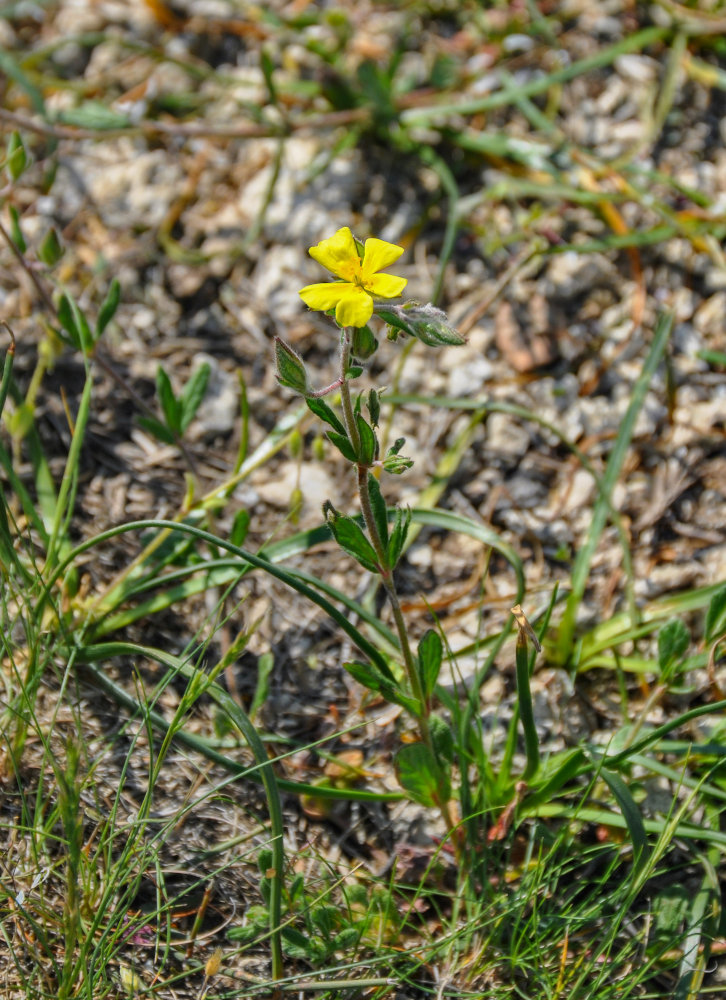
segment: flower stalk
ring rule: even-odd
[[[410,511],[398,507],[392,521],[373,468],[395,475],[405,472],[413,462],[400,453],[405,439],[399,438],[383,455],[377,430],[380,414],[380,392],[374,389],[353,396],[350,384],[363,373],[365,361],[378,349],[377,333],[367,324],[376,315],[387,325],[389,339],[413,337],[432,347],[463,343],[463,338],[449,325],[444,313],[430,305],[395,304],[407,283],[405,278],[379,273],[399,259],[404,248],[372,237],[360,243],[346,227],[309,249],[310,255],[337,280],[305,286],[299,294],[308,307],[333,315],[340,329],[339,373],[333,382],[321,389],[312,389],[303,360],[282,341],[276,340],[277,377],[280,384],[304,396],[309,409],[327,425],[327,438],[355,469],[362,521],[337,511],[329,500],[323,506],[326,522],[338,545],[364,569],[379,576],[391,609],[400,649],[404,677],[391,670],[384,658],[343,664],[358,681],[387,699],[402,706],[415,721],[421,742],[405,744],[396,754],[395,765],[400,784],[417,803],[439,809],[457,855],[464,851],[463,837],[453,809],[452,778],[455,750],[450,726],[434,712],[436,682],[443,660],[443,643],[435,629],[428,629],[414,650],[395,585],[394,570],[403,552],[410,522]],[[340,410],[336,411],[322,398],[340,388]]]

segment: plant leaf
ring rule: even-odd
[[[180,429],[181,433],[185,432],[197,412],[206,392],[212,368],[208,362],[203,362],[190,377],[185,386],[179,399],[180,419]]]
[[[328,525],[336,541],[341,548],[355,559],[366,569],[374,573],[380,573],[380,568],[375,550],[365,535],[359,524],[351,517],[341,514],[333,508],[332,504],[326,503],[324,511]]]
[[[400,784],[413,800],[426,807],[433,807],[450,799],[451,790],[448,775],[444,774],[435,759],[431,750],[424,743],[415,743],[403,746],[396,755],[395,760],[396,773]]]
[[[627,785],[619,775],[603,767],[600,771],[600,775],[607,784],[617,801],[631,837],[633,848],[633,863],[635,871],[640,871],[647,862],[649,853],[645,826],[639,809]]]
[[[344,424],[341,421],[330,406],[323,399],[312,397],[307,397],[306,402],[308,407],[313,413],[330,426],[340,435],[347,436]]]
[[[89,129],[103,130],[122,129],[128,127],[129,119],[127,115],[118,112],[108,107],[99,100],[89,100],[81,103],[78,107],[62,110],[57,114],[57,120],[61,123]]]
[[[442,644],[441,639],[437,631],[429,628],[424,634],[418,645],[418,662],[419,674],[424,696],[428,701],[433,691],[442,665]]]
[[[659,667],[662,675],[667,675],[672,672],[682,658],[689,646],[691,638],[688,630],[680,619],[672,619],[660,629],[658,636],[658,657]]]
[[[91,331],[85,316],[71,296],[64,292],[59,299],[57,314],[62,327],[66,330],[74,346],[79,350],[91,351],[93,345],[93,339]]]
[[[180,405],[174,393],[170,379],[163,367],[159,366],[157,370],[156,386],[160,404],[168,429],[174,434],[179,435],[181,431],[180,420]]]
[[[716,638],[726,632],[726,584],[715,593],[710,602],[706,613],[705,624],[705,635],[706,641],[710,643]]]
[[[15,181],[21,176],[27,165],[27,156],[21,135],[17,130],[14,130],[8,139],[5,166],[12,180]]]
[[[96,324],[95,336],[95,340],[99,339],[108,324],[116,313],[120,300],[121,288],[120,283],[116,277],[111,282],[105,299],[100,308]]]
[[[21,252],[25,253],[27,246],[20,224],[20,217],[17,208],[13,205],[8,205],[8,211],[10,216],[12,241]]]
[[[389,568],[393,569],[397,564],[404,547],[411,520],[411,512],[410,508],[402,508],[398,507],[396,510],[394,527],[391,532],[388,548],[388,558]]]
[[[388,544],[388,524],[387,507],[384,499],[377,479],[369,472],[368,481],[369,495],[374,518],[380,539],[385,551]]]
[[[51,227],[46,233],[42,240],[38,249],[38,256],[41,261],[49,267],[53,267],[62,257],[65,252],[55,228]]]
[[[138,424],[163,443],[173,445],[176,441],[173,433],[162,423],[155,418],[141,415],[137,417]]]
[[[380,413],[380,393],[372,388],[369,390],[367,404],[369,412],[370,420],[371,425],[375,428],[379,425]]]
[[[251,515],[247,509],[242,508],[234,516],[230,533],[230,542],[236,546],[242,546],[246,538],[248,532],[251,519]]]
[[[359,412],[356,417],[356,421],[360,438],[360,454],[359,461],[366,466],[372,465],[375,460],[378,449],[377,439],[375,433],[370,425]]]
[[[338,449],[346,460],[352,463],[356,463],[358,459],[350,439],[346,435],[333,431],[329,431],[325,433],[329,439]]]
[[[381,694],[388,702],[399,704],[414,716],[420,713],[421,707],[417,700],[405,694],[391,674],[390,678],[385,676],[375,667],[370,664],[365,664],[358,661],[344,662],[344,667],[358,683],[372,691]]]

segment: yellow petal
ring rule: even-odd
[[[407,279],[385,274],[373,274],[365,283],[367,289],[375,296],[385,298],[393,298],[397,297],[401,294],[407,283]]]
[[[360,260],[351,231],[347,226],[337,231],[334,236],[320,242],[315,246],[309,249],[309,255],[338,277],[351,282],[355,275],[360,273]]]
[[[369,276],[393,264],[404,253],[404,248],[376,238],[370,238],[365,241],[363,264],[364,281]]]
[[[344,285],[336,307],[336,320],[342,326],[348,326],[361,327],[366,325],[373,312],[373,302],[369,294],[359,286],[351,285]]]
[[[339,282],[326,282],[306,286],[298,293],[308,307],[315,310],[326,311],[336,307],[341,297],[341,291],[347,287],[347,283]]]

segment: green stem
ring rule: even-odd
[[[379,533],[371,505],[368,481],[368,468],[361,463],[357,463],[357,484],[363,519],[378,560],[382,582],[391,606],[411,691],[421,706],[421,713],[418,720],[423,741],[431,746],[425,699],[411,649],[407,631],[388,561],[386,549]],[[350,328],[345,328],[343,332],[341,352],[341,395],[345,427],[356,452],[359,455],[360,439],[354,415],[349,385],[345,375],[350,363],[351,351],[351,339]]]
[[[369,470],[367,466],[359,462],[357,466],[357,484],[363,519],[378,560],[381,580],[390,604],[411,692],[420,705],[420,711],[416,718],[421,740],[430,750],[434,761],[436,757],[428,720],[429,709],[420,680],[405,621],[398,597],[384,542],[379,533],[371,504],[368,478]],[[350,328],[344,328],[341,345],[341,394],[344,422],[356,454],[360,455],[360,437],[355,419],[349,385],[346,376],[351,357],[351,337]],[[440,801],[439,807],[447,829],[457,850],[460,843],[456,822],[452,816],[449,801]]]
[[[350,328],[344,328],[342,333],[340,359],[340,378],[341,398],[346,429],[352,443],[357,456],[360,452],[360,437],[353,410],[349,384],[346,375],[350,366],[351,356],[351,345],[352,341]]]

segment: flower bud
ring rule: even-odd
[[[364,361],[371,357],[376,350],[378,346],[375,336],[368,326],[353,328],[352,341],[352,355],[357,359]]]
[[[295,351],[281,339],[275,337],[275,353],[278,383],[302,395],[307,395],[308,389],[308,382],[306,370],[303,361]]]
[[[460,346],[467,341],[449,322],[445,313],[430,303],[423,305],[409,303],[404,305],[378,306],[376,312],[389,326],[389,336],[394,340],[398,332],[413,336],[429,346]]]

